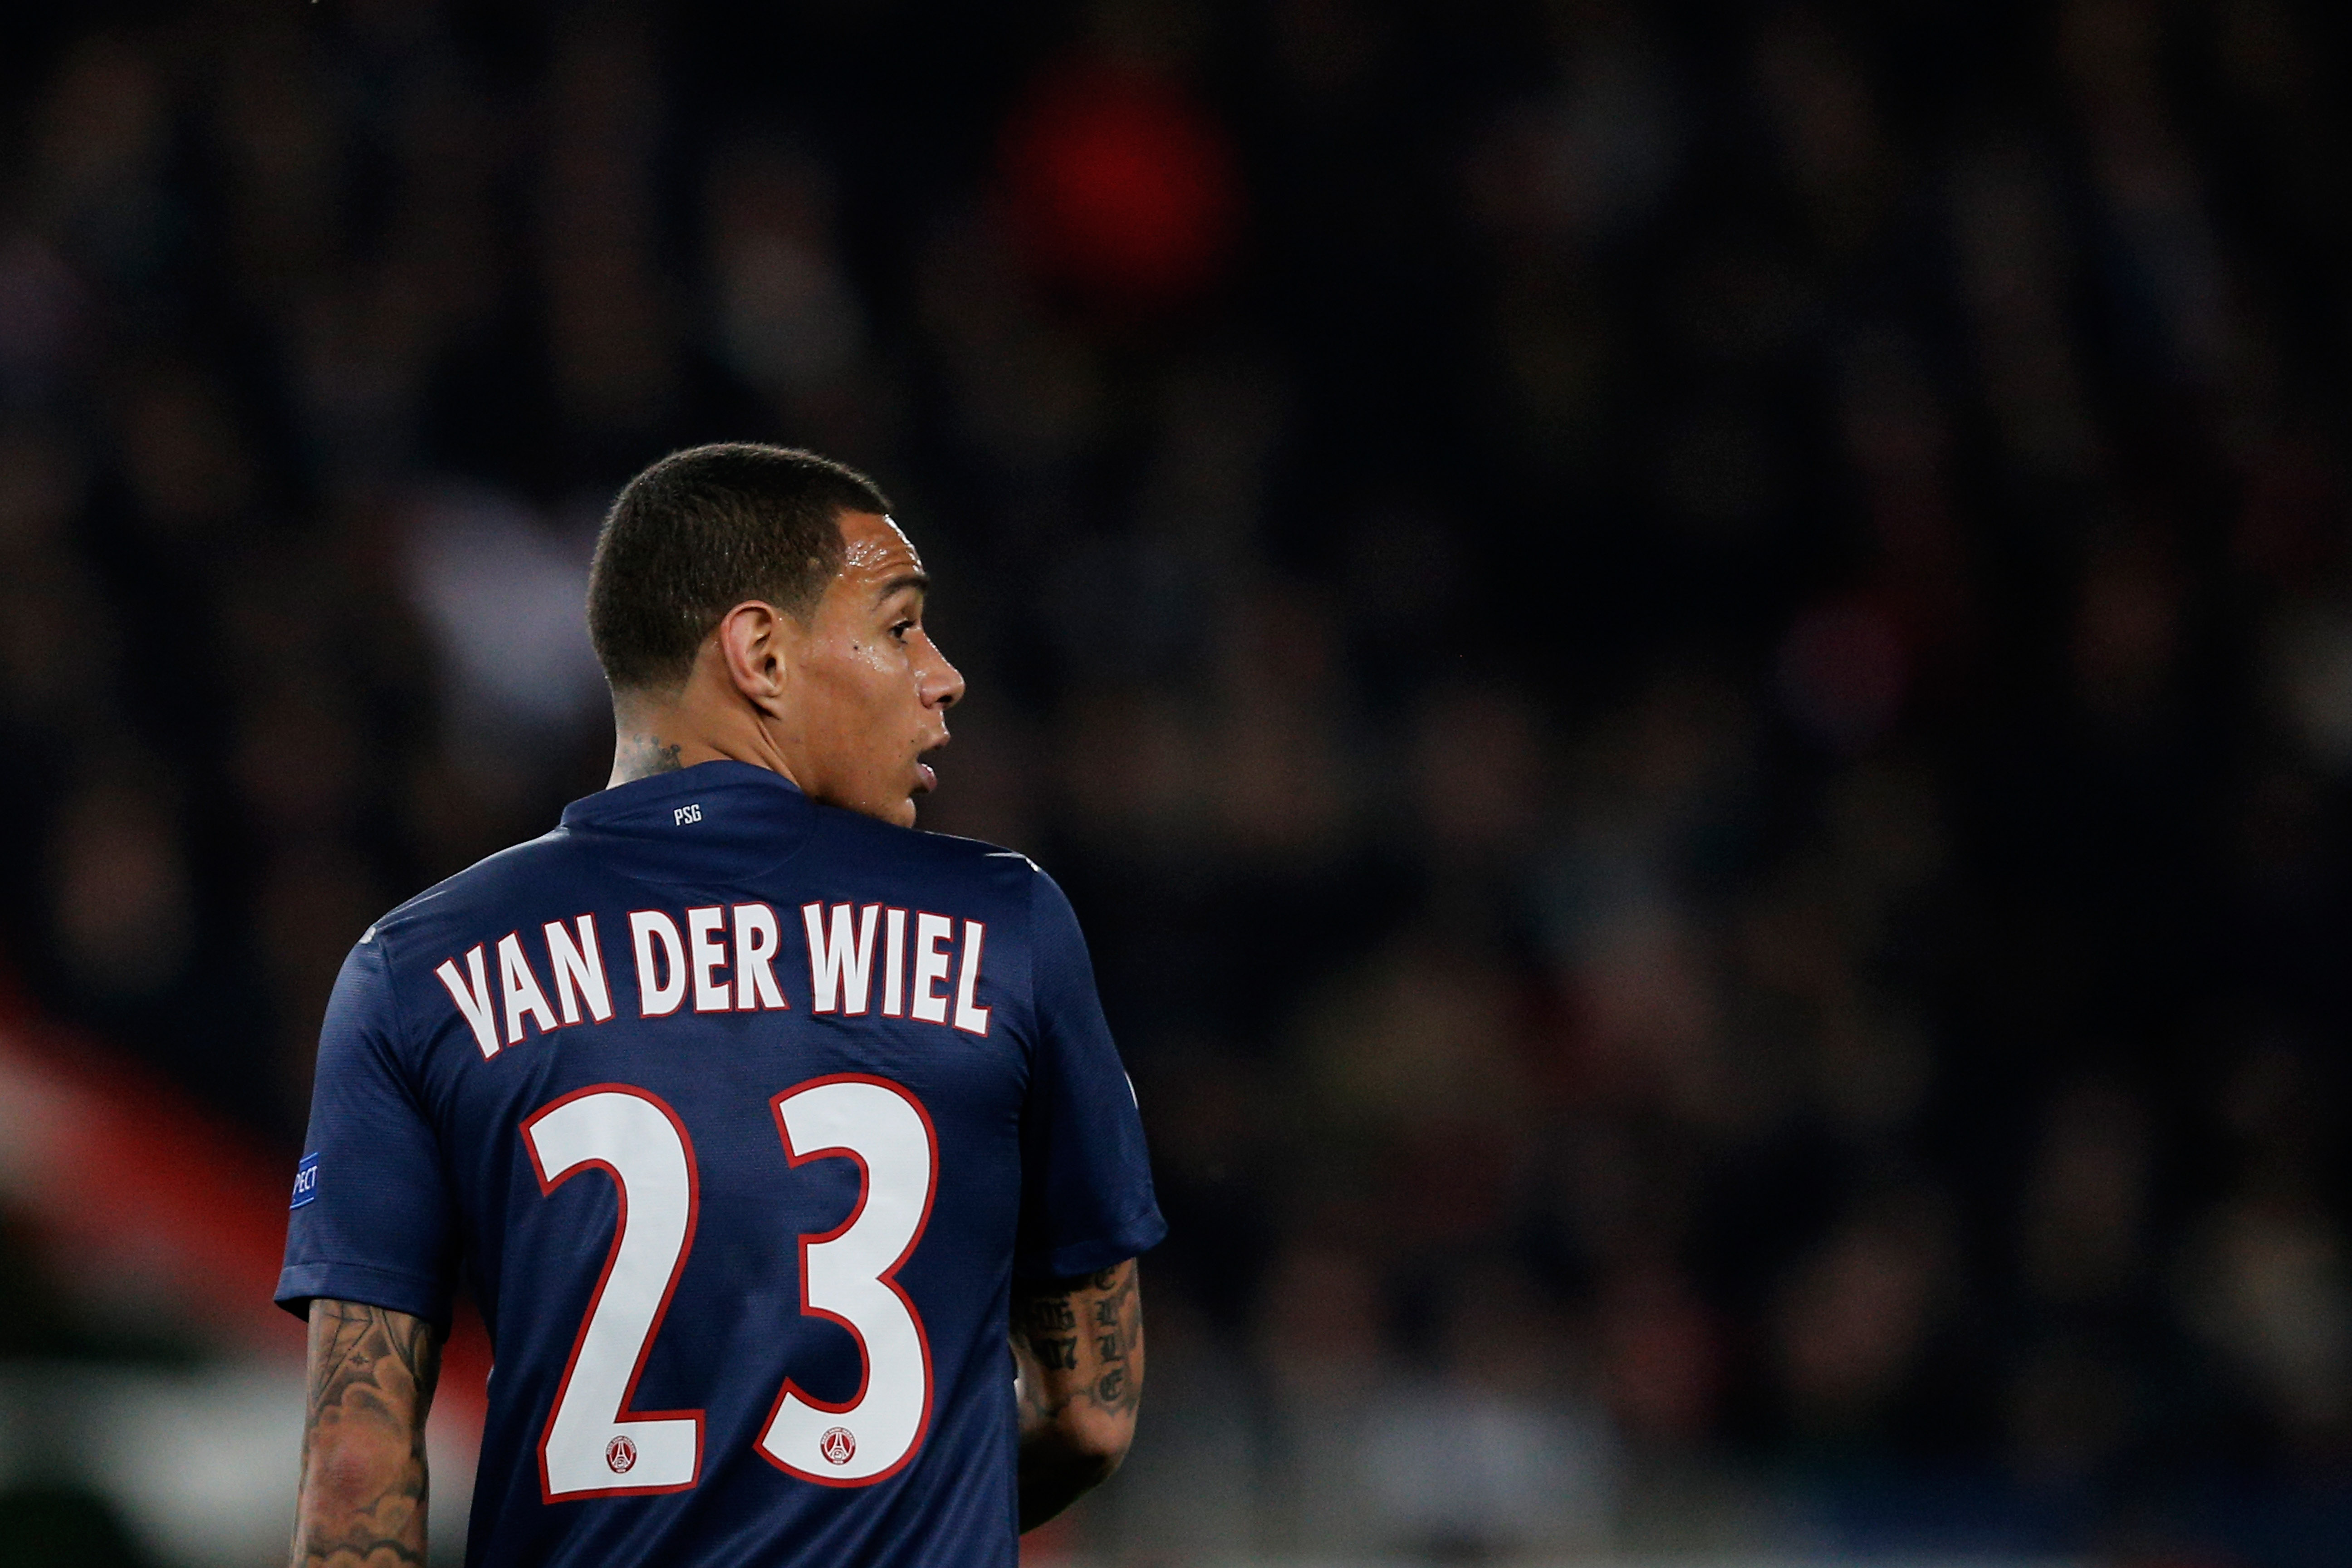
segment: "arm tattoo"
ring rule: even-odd
[[[615,784],[682,769],[682,743],[663,744],[654,734],[630,733],[623,736],[616,749],[616,759],[613,780]]]
[[[1139,1403],[1140,1383],[1134,1365],[1143,1345],[1139,1289],[1133,1260],[1093,1274],[1036,1285],[1015,1304],[1017,1331],[1040,1371],[1077,1373],[1077,1378],[1024,1377],[1024,1426],[1053,1422],[1073,1405],[1083,1402],[1118,1415],[1131,1415]]]
[[[1090,1275],[1017,1285],[1012,1318],[1021,1434],[1019,1491],[1020,1526],[1025,1531],[1053,1517],[1118,1468],[1131,1439],[1143,1382],[1144,1349],[1137,1266],[1133,1259]]]
[[[371,1306],[320,1298],[310,1305],[310,1375],[294,1557],[295,1568],[394,1568],[425,1562],[427,1487],[424,1431],[439,1371],[441,1342],[438,1331],[415,1316]]]
[[[1097,1376],[1091,1392],[1096,1403],[1107,1409],[1131,1413],[1139,1403],[1139,1379],[1133,1374],[1133,1362],[1143,1347],[1139,1292],[1135,1268],[1131,1262],[1117,1269],[1101,1271],[1093,1278],[1096,1289],[1108,1292],[1091,1302]]]

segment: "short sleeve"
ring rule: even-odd
[[[1031,962],[1036,1040],[1023,1126],[1023,1196],[1014,1271],[1024,1278],[1063,1278],[1108,1267],[1151,1248],[1167,1232],[1155,1201],[1139,1111],[1102,1012],[1086,945],[1066,895],[1041,871],[1032,879]]]
[[[446,1327],[449,1321],[454,1271],[452,1204],[436,1137],[404,1061],[388,965],[382,943],[372,931],[346,958],[331,998],[322,1028],[306,1151],[295,1175],[284,1267],[274,1299],[299,1316],[316,1297],[349,1300],[410,1313]]]

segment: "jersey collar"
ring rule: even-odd
[[[804,802],[803,793],[792,780],[772,770],[732,760],[717,760],[657,773],[597,792],[569,804],[561,817],[564,826],[605,826],[627,820],[680,797],[723,789],[731,795],[744,791],[755,798],[760,793],[780,793]]]
[[[769,769],[722,759],[640,779],[573,801],[562,815],[562,831],[618,858],[620,868],[634,876],[665,881],[692,881],[747,873],[779,863],[800,848],[814,827],[818,812],[793,782]]]

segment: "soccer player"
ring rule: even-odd
[[[1013,1565],[1017,1537],[1110,1473],[1130,1443],[1145,1363],[1134,1258],[1162,1237],[1132,1091],[1108,1033],[1070,904],[1022,854],[910,830],[962,681],[923,628],[927,575],[869,480],[809,453],[732,444],[673,454],[630,481],[605,521],[590,575],[589,626],[613,692],[618,740],[610,787],[569,807],[551,834],[488,858],[387,914],[352,950],[329,1005],[278,1300],[310,1321],[310,1390],[295,1552],[297,1564],[421,1562],[425,1542],[425,1426],[454,1292],[462,1275],[491,1333],[496,1359],[468,1542],[470,1564]]]

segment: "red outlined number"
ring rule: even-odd
[[[862,1381],[854,1397],[837,1405],[814,1398],[786,1376],[758,1443],[762,1457],[787,1474],[835,1488],[869,1485],[899,1472],[919,1450],[929,1426],[934,1369],[919,1310],[896,1279],[925,1233],[938,1186],[938,1139],[928,1111],[908,1089],[879,1078],[846,1073],[809,1080],[771,1100],[788,1163],[848,1157],[860,1170],[859,1194],[848,1217],[830,1232],[799,1238],[803,1314],[838,1322],[859,1345]],[[558,1387],[539,1449],[543,1501],[652,1494],[690,1489],[700,1476],[704,1411],[632,1412],[628,1405],[686,1262],[698,1216],[698,1173],[688,1133],[670,1106],[644,1089],[608,1083],[571,1092],[530,1115],[520,1129],[544,1194],[589,1166],[604,1170],[614,1182],[619,1208],[613,1244]]]
[[[800,1239],[803,1314],[829,1319],[845,1328],[860,1347],[862,1378],[854,1397],[837,1405],[811,1397],[787,1376],[758,1446],[763,1457],[789,1475],[839,1487],[868,1485],[895,1474],[914,1457],[927,1434],[934,1376],[927,1337],[917,1308],[895,1278],[922,1238],[938,1185],[938,1140],[928,1112],[908,1091],[882,1079],[849,1073],[814,1079],[777,1095],[772,1102],[788,1158],[794,1166],[820,1158],[854,1159],[862,1173],[858,1198],[848,1217],[832,1232]]]
[[[591,1166],[604,1171],[614,1184],[618,1209],[613,1242],[556,1393],[538,1448],[543,1500],[662,1493],[691,1488],[699,1477],[704,1415],[701,1410],[636,1413],[628,1408],[655,1337],[684,1267],[698,1217],[698,1179],[690,1141],[674,1111],[655,1095],[629,1086],[605,1083],[568,1093],[529,1117],[520,1131],[544,1194]]]

